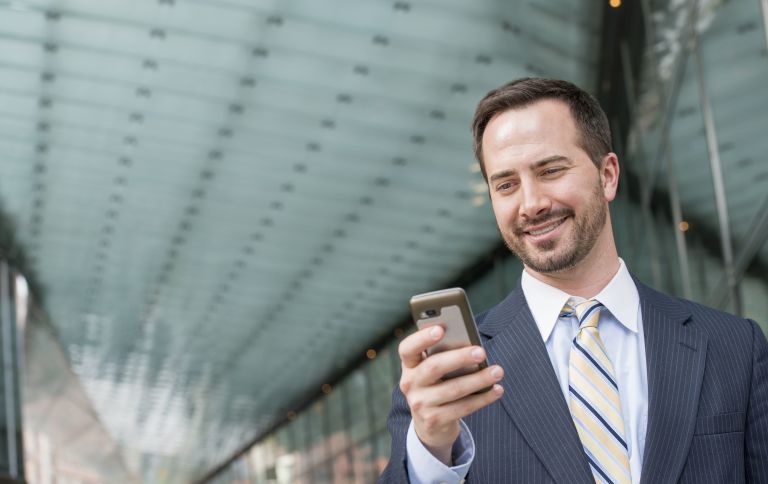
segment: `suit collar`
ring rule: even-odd
[[[489,339],[484,342],[490,364],[498,364],[505,369],[505,375],[501,383],[505,390],[501,400],[502,406],[555,482],[582,483],[594,482],[586,461],[583,450],[543,341],[526,302],[520,285],[501,303],[490,311],[478,326],[479,331]]]

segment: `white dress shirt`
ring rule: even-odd
[[[633,484],[639,483],[646,434],[648,407],[648,391],[644,336],[638,291],[622,259],[619,270],[602,291],[594,297],[607,308],[600,313],[599,332],[613,365],[619,390],[629,454],[630,470]],[[569,398],[568,384],[569,359],[572,342],[578,330],[578,323],[574,317],[559,318],[560,311],[568,299],[572,296],[539,280],[523,271],[521,284],[524,295],[544,342],[566,402]],[[461,435],[454,446],[455,466],[447,467],[438,460],[421,444],[411,421],[407,436],[407,464],[410,481],[415,484],[458,483],[463,481],[474,458],[474,442],[468,428],[462,423]]]

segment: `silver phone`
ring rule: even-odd
[[[427,350],[427,355],[472,345],[482,346],[471,309],[465,291],[460,288],[451,288],[412,296],[410,304],[413,319],[419,329],[425,328],[436,325],[442,326],[445,332],[443,339]],[[487,360],[478,364],[462,368],[444,375],[443,380],[472,373],[487,367]]]

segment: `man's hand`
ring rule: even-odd
[[[399,353],[402,365],[402,372],[399,386],[409,405],[416,434],[429,451],[444,464],[451,466],[451,449],[460,432],[459,419],[499,399],[503,392],[502,387],[496,383],[504,376],[501,366],[495,365],[474,373],[442,381],[441,376],[457,369],[478,364],[485,359],[485,351],[476,345],[434,354],[424,360],[423,355],[427,348],[438,342],[445,335],[441,326],[433,326],[419,331],[405,338],[399,345]],[[475,395],[473,393],[493,385],[491,390]]]

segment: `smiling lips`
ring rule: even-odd
[[[554,230],[561,225],[565,221],[567,217],[562,218],[557,220],[546,225],[537,227],[533,230],[526,230],[524,233],[527,235],[538,237],[546,234]]]

